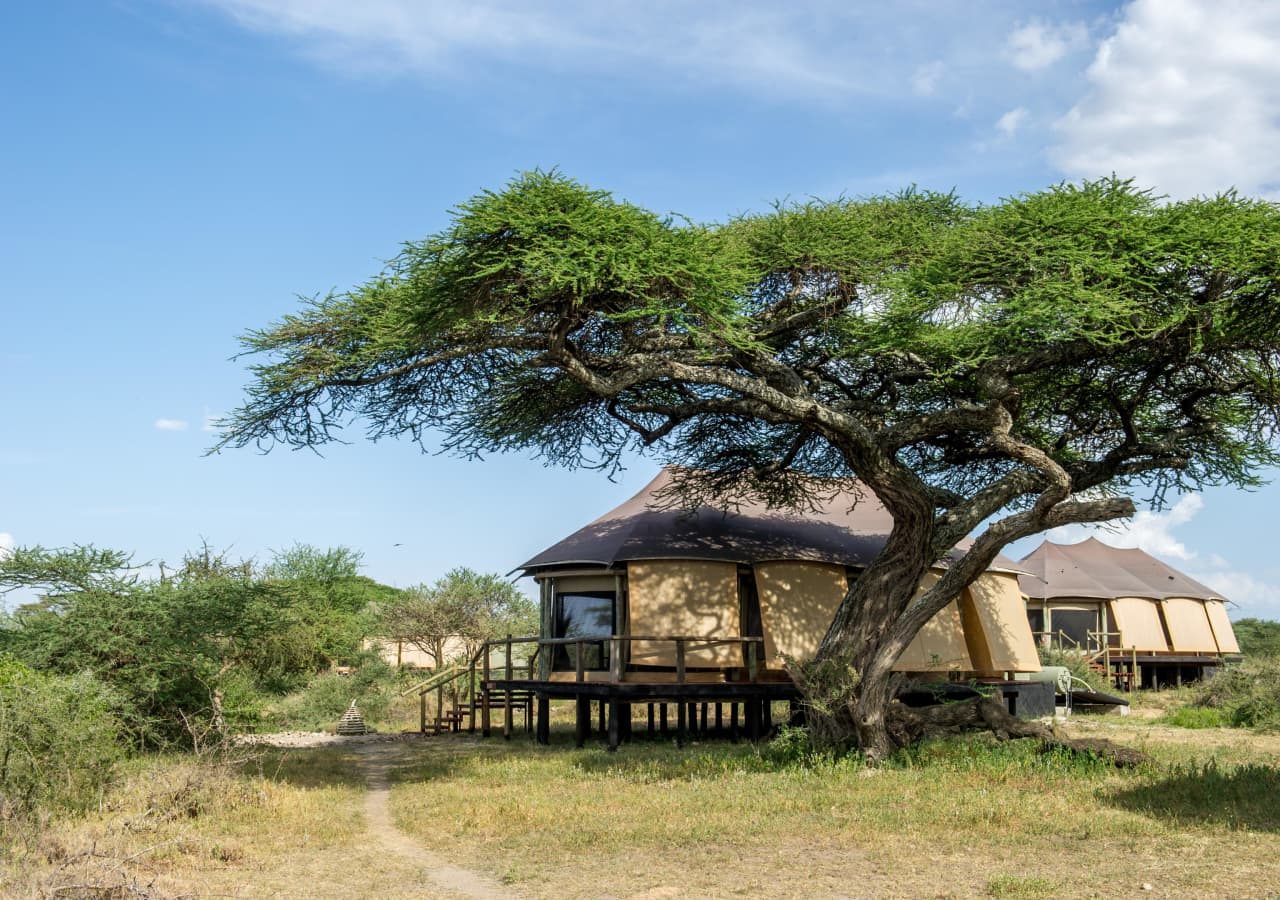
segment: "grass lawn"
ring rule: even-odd
[[[179,755],[135,760],[122,785],[105,798],[102,813],[81,820],[52,823],[43,834],[15,842],[0,857],[0,896],[101,898],[222,896],[251,897],[370,897],[432,896],[411,890],[420,881],[412,867],[367,845],[363,811],[364,783],[349,752],[319,749],[286,753],[270,751],[230,771],[209,773]]]
[[[574,751],[568,728],[556,728],[551,748],[536,748],[522,735],[511,743],[450,738],[432,745],[403,771],[391,798],[399,826],[434,846],[446,846],[459,863],[492,873],[537,896],[724,896],[764,892],[771,896],[1274,896],[1280,889],[1280,737],[1227,729],[1184,730],[1159,725],[1157,720],[1081,717],[1071,731],[1116,739],[1146,749],[1157,761],[1145,771],[1120,773],[1098,764],[1039,754],[1028,742],[998,745],[979,739],[926,746],[894,766],[871,771],[852,764],[801,767],[777,763],[748,746],[715,742],[676,749],[671,744],[638,740],[613,755],[596,746]]]
[[[853,763],[798,766],[766,750],[716,741],[683,747],[639,738],[612,755],[596,744],[575,751],[565,717],[557,717],[552,747],[538,747],[521,731],[510,743],[461,734],[385,746],[393,768],[392,811],[399,828],[451,863],[493,875],[521,895],[546,897],[897,896],[907,897],[1275,896],[1280,887],[1280,736],[1219,728],[1189,730],[1172,727],[1154,715],[1076,719],[1070,730],[1143,748],[1156,759],[1146,770],[1120,773],[1095,763],[1039,753],[1027,742],[999,745],[977,739],[928,745],[884,768],[869,771]],[[147,896],[436,897],[412,861],[386,852],[367,833],[358,753],[342,748],[270,752],[232,771],[202,775],[182,756],[135,761],[123,784],[105,798],[102,813],[50,826],[43,835],[10,848],[0,867],[0,896],[129,896],[126,886],[148,890]],[[116,893],[74,891],[76,885],[118,886]]]

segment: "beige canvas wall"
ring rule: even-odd
[[[627,568],[630,611],[630,635],[736,637],[740,634],[737,566],[733,563],[682,560],[629,561]],[[742,652],[740,643],[710,648],[687,649],[686,666],[742,666]],[[634,664],[672,666],[676,664],[674,643],[637,641],[631,645],[631,660]]]
[[[1218,648],[1203,601],[1187,598],[1169,598],[1161,601],[1161,605],[1172,646],[1171,650],[1178,652],[1203,653],[1216,653]]]
[[[830,564],[786,561],[757,564],[753,569],[761,610],[766,661],[774,667],[781,666],[783,655],[800,660],[811,659],[816,653],[847,590],[847,580],[844,567]]]
[[[908,646],[894,666],[894,671],[919,672],[948,671],[973,671],[973,666],[967,647],[958,604],[953,601],[931,619],[920,631]],[[938,580],[938,575],[931,572],[925,576],[916,594],[917,598]]]
[[[1169,648],[1160,616],[1160,607],[1158,601],[1144,598],[1129,597],[1111,600],[1111,614],[1114,621],[1112,630],[1120,633],[1119,648],[1151,652],[1164,652]]]
[[[998,675],[1005,672],[1036,672],[1040,670],[1040,662],[1016,575],[996,572],[989,572],[978,577],[966,590],[960,603],[966,644],[976,673],[984,675]]]
[[[1240,649],[1227,613],[1224,602],[1217,600],[1210,600],[1205,602],[1205,608],[1218,649],[1223,653],[1239,653]]]

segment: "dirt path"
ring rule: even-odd
[[[390,809],[390,789],[389,774],[400,762],[401,745],[394,743],[364,743],[353,748],[357,754],[368,785],[365,806],[367,826],[372,837],[387,851],[421,867],[423,876],[437,887],[451,895],[475,898],[509,898],[518,896],[513,890],[482,874],[452,865],[448,861],[424,847],[396,827]]]

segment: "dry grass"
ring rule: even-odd
[[[330,885],[346,897],[413,896],[405,888],[417,882],[411,868],[382,858],[364,845],[363,784],[348,754],[333,749],[264,754],[231,767],[196,763],[184,756],[137,760],[98,816],[55,824],[43,834],[10,847],[0,859],[0,895],[37,897],[314,896],[330,894]]]
[[[391,800],[398,825],[439,856],[499,878],[523,894],[548,897],[901,896],[1081,897],[1086,896],[1269,896],[1280,890],[1280,736],[1229,729],[1184,730],[1133,717],[1077,717],[1071,730],[1142,747],[1158,761],[1146,771],[1120,774],[1094,762],[1042,755],[1026,744],[999,745],[980,740],[926,746],[891,767],[868,771],[851,762],[804,767],[781,763],[749,746],[715,742],[684,747],[639,739],[612,755],[597,746],[573,750],[569,728],[557,725],[550,748],[538,747],[522,732],[510,743],[456,735],[386,746],[401,766]],[[410,861],[386,853],[366,832],[363,783],[355,754],[340,748],[267,754],[249,765],[209,772],[180,757],[139,761],[100,814],[64,824],[7,856],[0,878],[0,894],[19,896],[114,896],[391,897],[438,896]]]
[[[453,738],[424,746],[423,757],[404,773],[392,796],[400,826],[435,846],[448,846],[459,863],[491,872],[540,896],[723,896],[764,891],[773,896],[1108,896],[1133,893],[1158,896],[1271,896],[1280,886],[1280,793],[1275,738],[1236,731],[1220,735],[1107,720],[1082,720],[1072,728],[1139,744],[1159,761],[1146,772],[1123,774],[1092,763],[1038,755],[1031,746],[970,742],[929,747],[894,768],[870,771],[851,764],[780,768],[748,747],[714,743],[682,749],[638,741],[611,755],[598,748],[573,750],[562,730],[551,748]]]

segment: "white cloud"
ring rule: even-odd
[[[188,422],[182,419],[166,418],[160,418],[154,421],[154,427],[159,430],[166,431],[182,431],[188,429]]]
[[[1051,66],[1073,51],[1084,47],[1088,41],[1088,32],[1085,26],[1079,23],[1066,23],[1057,25],[1032,22],[1015,29],[1009,36],[1006,47],[1007,54],[1014,66],[1025,71],[1035,71]]]
[[[0,559],[5,558],[12,550],[15,545],[15,540],[12,534],[5,532],[0,532]]]
[[[1006,138],[1012,138],[1027,118],[1029,111],[1024,107],[1018,107],[1005,112],[997,121],[995,127]]]
[[[939,60],[917,67],[912,77],[912,88],[914,93],[920,96],[929,96],[934,94],[945,67]]]
[[[899,98],[908,90],[924,98],[948,85],[969,92],[1006,89],[1006,65],[986,50],[992,35],[1014,31],[1020,10],[1005,0],[981,0],[950,7],[923,0],[901,0],[892,4],[822,0],[784,5],[763,0],[705,0],[699,3],[601,3],[590,0],[474,0],[466,5],[400,0],[204,0],[202,5],[220,11],[246,29],[283,38],[305,55],[335,70],[356,75],[413,73],[435,79],[454,77],[473,82],[488,76],[506,77],[499,66],[560,73],[628,75],[655,85],[674,79],[683,83],[729,85],[760,94],[824,100],[862,94]],[[1038,59],[1074,46],[1079,25],[1032,25],[1017,47],[1016,59]]]
[[[1276,195],[1280,182],[1280,4],[1242,0],[1136,0],[1126,7],[1115,33],[1101,44],[1087,73],[1089,91],[1057,124],[1060,140],[1050,156],[1070,176],[1097,177],[1115,172],[1175,197],[1215,193],[1233,186],[1247,193]]]
[[[1125,548],[1140,548],[1152,555],[1166,559],[1189,560],[1197,555],[1172,534],[1172,530],[1191,521],[1204,507],[1203,499],[1194,493],[1182,497],[1170,508],[1162,512],[1140,510],[1130,519],[1098,526],[1071,525],[1051,530],[1047,536],[1055,542],[1077,542],[1093,535],[1113,546]]]

